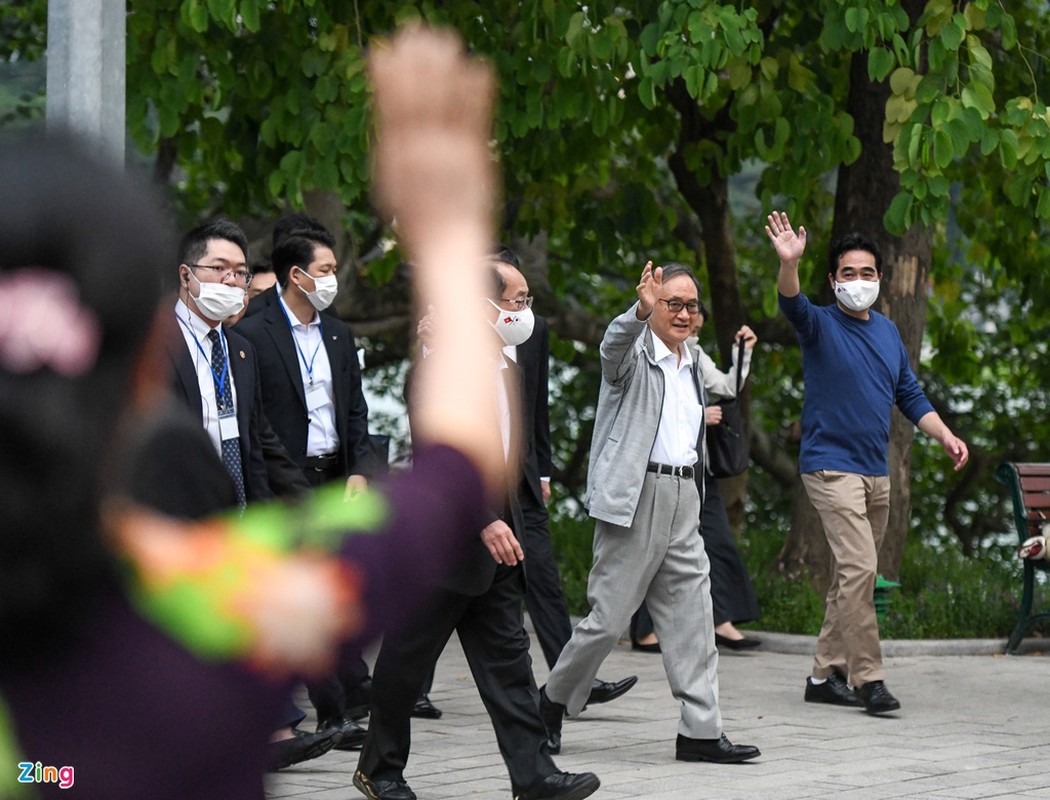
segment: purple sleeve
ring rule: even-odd
[[[391,518],[385,526],[374,534],[349,537],[341,549],[341,557],[357,569],[363,582],[362,598],[366,626],[354,638],[352,645],[364,647],[385,631],[400,626],[425,603],[435,587],[461,559],[466,547],[486,524],[486,494],[479,475],[467,457],[450,447],[432,446],[417,450],[411,471],[392,477],[384,489],[391,507]]]

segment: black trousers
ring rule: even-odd
[[[525,603],[548,668],[552,670],[562,650],[571,637],[572,629],[568,608],[551,542],[546,510],[541,517],[537,514],[525,512],[525,532],[523,545],[527,556],[526,570]]]
[[[403,780],[411,743],[411,712],[427,674],[431,672],[453,631],[457,632],[480,695],[487,710],[515,792],[528,788],[557,771],[546,744],[546,731],[539,715],[538,692],[532,673],[528,636],[523,627],[523,598],[521,567],[499,567],[490,589],[478,597],[441,590],[432,605],[401,633],[384,638],[373,670],[371,717],[358,768],[374,780]]]

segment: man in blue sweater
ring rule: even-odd
[[[834,242],[829,251],[829,279],[837,301],[831,306],[815,306],[801,293],[797,266],[806,246],[806,229],[793,230],[786,213],[772,212],[765,230],[780,260],[778,287],[780,308],[797,331],[802,349],[805,398],[803,407],[800,470],[807,493],[821,519],[832,554],[833,575],[826,599],[826,614],[817,644],[814,666],[805,691],[805,701],[863,707],[870,714],[896,711],[901,703],[886,689],[873,596],[879,551],[886,528],[889,505],[888,448],[891,410],[894,405],[920,430],[940,442],[959,470],[969,458],[966,444],[955,436],[933,409],[912,372],[902,340],[894,323],[870,308],[878,296],[883,267],[877,245],[859,234],[849,234]]]

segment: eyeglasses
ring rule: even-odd
[[[524,298],[512,298],[514,299],[501,298],[501,302],[513,305],[514,309],[519,311],[527,308],[531,308],[533,304],[534,298],[533,296],[527,296]]]
[[[701,307],[699,301],[690,301],[686,302],[676,299],[667,300],[660,298],[660,302],[664,303],[672,314],[679,314],[684,308],[691,315],[697,315],[700,311]]]
[[[189,264],[188,266],[194,269],[202,269],[208,271],[220,281],[224,280],[227,276],[232,275],[238,284],[244,286],[250,285],[253,275],[245,268],[233,269],[223,266],[219,266],[196,264]]]

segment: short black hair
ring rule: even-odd
[[[271,263],[278,282],[282,288],[287,288],[291,267],[297,266],[304,270],[314,259],[314,253],[318,247],[326,247],[334,250],[334,238],[325,228],[318,229],[302,229],[288,233],[275,247],[271,256]]]
[[[272,235],[272,247],[276,248],[280,241],[294,232],[303,231],[316,231],[328,234],[327,228],[317,219],[304,213],[295,212],[286,215],[278,219],[275,224]]]
[[[833,241],[830,247],[828,255],[829,273],[833,278],[837,273],[841,257],[844,253],[855,250],[870,252],[874,257],[876,270],[880,276],[883,271],[883,263],[881,253],[876,243],[866,236],[858,232],[850,232]]]
[[[686,275],[692,280],[696,288],[698,301],[702,295],[702,285],[693,272],[688,266],[678,262],[668,262],[662,265],[662,276],[661,280],[665,282],[670,279],[682,275]]]
[[[237,245],[243,252],[246,264],[248,260],[248,243],[246,235],[238,225],[226,219],[216,219],[199,225],[184,235],[180,244],[177,263],[190,265],[198,263],[207,251],[208,242],[212,240],[225,240]]]
[[[501,298],[506,288],[506,282],[497,266],[493,265],[490,268],[490,288],[493,292],[490,299],[497,300]]]
[[[267,262],[257,262],[251,265],[250,270],[253,275],[262,274],[273,273],[273,268],[271,264]]]
[[[519,259],[515,251],[505,244],[501,242],[497,242],[492,245],[491,252],[492,257],[495,261],[508,264],[520,270]]]

